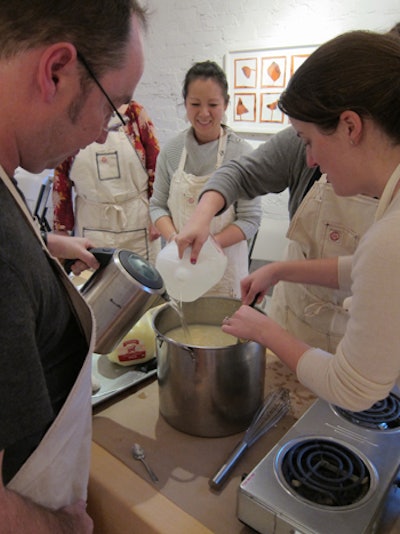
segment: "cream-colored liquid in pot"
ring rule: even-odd
[[[177,342],[182,344],[206,347],[224,347],[236,344],[237,342],[237,338],[222,331],[220,326],[200,324],[188,324],[188,335],[182,327],[178,327],[170,330],[164,334],[169,338]]]

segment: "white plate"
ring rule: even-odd
[[[156,363],[156,357],[144,363],[133,366],[121,366],[110,361],[107,355],[102,355],[94,353],[92,361],[92,373],[94,380],[100,384],[100,389],[92,395],[92,407],[120,393],[130,387],[143,381],[157,373]]]

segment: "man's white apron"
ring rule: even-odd
[[[79,499],[86,500],[90,461],[92,409],[91,404],[91,357],[94,347],[94,320],[89,308],[69,279],[59,262],[50,253],[42,240],[42,248],[54,265],[65,288],[78,320],[89,343],[89,351],[79,375],[62,409],[36,449],[26,461],[7,486],[9,488],[48,508],[55,509],[68,505]],[[39,229],[11,181],[0,167],[1,176],[39,240],[41,240]]]
[[[75,192],[75,235],[88,237],[97,247],[124,248],[135,252],[153,263],[160,248],[160,239],[150,242],[149,233],[150,224],[148,190],[148,176],[136,151],[123,129],[109,133],[105,144],[93,143],[80,153],[73,163],[69,178],[74,182]]]

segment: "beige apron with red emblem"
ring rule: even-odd
[[[287,237],[291,240],[287,247],[286,260],[300,260],[344,256],[353,254],[361,237],[373,223],[378,201],[372,198],[361,195],[349,197],[341,197],[335,194],[331,184],[326,181],[325,174],[312,187],[298,208],[290,224]],[[348,318],[348,312],[343,306],[344,299],[349,296],[348,292],[313,285],[279,282],[274,288],[269,315],[295,336],[314,346],[333,352],[343,336]]]
[[[197,176],[184,171],[187,154],[186,146],[184,146],[178,167],[171,180],[168,206],[175,228],[179,232],[194,212],[200,193],[211,175]],[[204,296],[219,296],[240,298],[240,280],[248,274],[248,242],[244,240],[223,249],[228,261],[224,275],[220,282],[211,288]],[[210,227],[211,234],[219,233],[236,219],[234,207],[230,206],[224,213],[213,218]],[[221,134],[219,138],[216,164],[215,169],[219,168],[223,162],[227,143],[227,132],[221,128]]]
[[[97,247],[124,248],[133,251],[153,263],[160,249],[160,239],[150,241],[149,232],[150,224],[148,190],[148,176],[137,153],[122,127],[119,131],[110,132],[104,144],[93,143],[81,151],[73,163],[69,178],[74,182],[75,194],[75,235],[88,237]]]
[[[91,311],[68,277],[60,264],[50,253],[41,239],[39,230],[14,185],[0,167],[1,176],[42,245],[44,251],[54,264],[66,291],[71,304],[89,345],[89,351],[79,375],[64,405],[38,446],[8,484],[7,488],[29,498],[35,502],[51,509],[57,509],[73,503],[79,499],[86,500],[90,462],[92,410],[91,405],[91,357],[94,347],[94,321]]]

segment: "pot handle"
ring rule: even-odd
[[[88,249],[96,258],[100,264],[99,268],[96,272],[105,267],[109,263],[112,256],[116,249],[114,248],[99,247],[95,248]],[[72,265],[78,260],[76,259],[66,259],[63,264],[64,270],[70,275]]]
[[[191,360],[195,365],[197,363],[197,359],[195,354],[192,348],[188,346],[184,345],[179,346],[184,350],[189,353]]]
[[[191,347],[188,346],[183,344],[179,344],[179,347],[183,350],[189,353],[192,362],[196,363],[196,356],[194,352]],[[156,333],[156,338],[158,342],[158,347],[160,350],[162,346],[165,341],[165,337]]]

